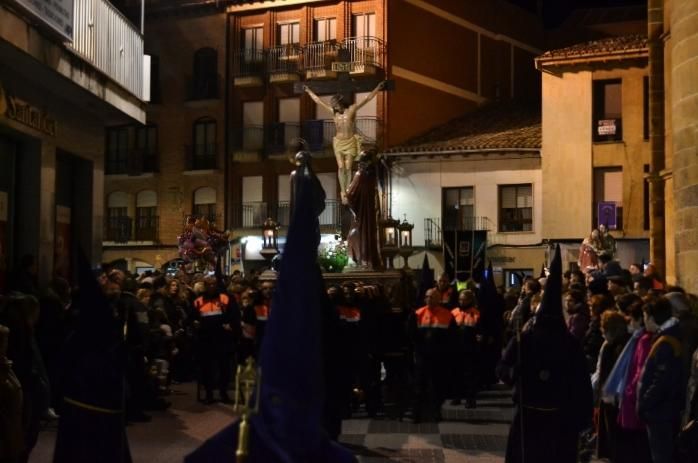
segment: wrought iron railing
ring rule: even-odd
[[[326,120],[311,120],[303,121],[301,125],[301,136],[308,144],[310,151],[318,151],[332,146],[332,142],[336,132],[336,127],[333,120],[330,119]],[[376,143],[380,134],[381,128],[381,121],[375,117],[358,117],[356,120],[356,131],[361,137],[363,143]]]
[[[232,228],[261,228],[264,222],[269,216],[269,211],[266,202],[244,202],[236,205],[233,206],[231,221]]]
[[[310,43],[305,46],[303,50],[303,68],[307,71],[327,69],[331,69],[332,62],[337,61],[337,56],[340,45],[335,39],[330,41],[326,41]]]
[[[251,49],[243,49],[234,52],[232,57],[233,63],[233,67],[232,71],[233,77],[261,76],[265,73],[266,63],[265,54],[263,50]]]
[[[440,224],[440,218],[424,218],[424,225],[425,247],[428,248],[442,248],[442,230]]]
[[[488,217],[464,216],[459,216],[456,214],[446,214],[441,223],[443,230],[450,231],[488,231],[493,229],[493,225]]]
[[[144,43],[143,38],[138,29],[112,5],[107,0],[74,0],[74,34],[73,41],[68,46],[84,59],[138,98],[143,99],[143,77]]]
[[[158,241],[159,216],[142,216],[140,217],[136,217],[135,224],[135,241]]]
[[[271,74],[283,74],[300,73],[302,66],[302,49],[299,45],[293,44],[275,46],[267,50],[267,71]]]
[[[343,49],[348,51],[349,59],[353,68],[360,66],[370,65],[378,67],[382,67],[384,58],[385,48],[383,40],[376,37],[366,36],[347,38],[340,43]]]
[[[133,223],[132,218],[125,216],[118,216],[116,217],[107,217],[105,225],[105,232],[104,241],[110,241],[120,243],[126,243],[132,239],[132,229]]]
[[[217,144],[213,143],[205,143],[188,146],[185,146],[186,164],[186,170],[202,170],[217,169]]]
[[[342,206],[340,201],[335,199],[326,199],[324,211],[319,215],[319,223],[321,227],[335,229],[341,228],[342,210]],[[270,216],[273,217],[280,226],[288,226],[290,222],[291,212],[290,201],[280,201],[272,208]]]
[[[299,122],[281,122],[279,123],[270,124],[265,127],[265,151],[268,153],[276,153],[286,151],[287,148],[293,144],[294,140],[297,140],[301,134]]]

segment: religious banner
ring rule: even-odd
[[[601,225],[605,225],[609,230],[613,230],[617,229],[617,207],[615,202],[609,201],[603,201],[597,203],[597,215],[598,219],[597,228]]]
[[[71,271],[71,210],[69,207],[57,205],[56,210],[55,236],[54,245],[54,274],[70,281]]]
[[[467,273],[469,277],[479,278],[485,267],[485,260],[487,237],[487,231],[482,231],[460,230],[459,231],[445,230],[443,233],[443,240],[446,251],[444,257],[445,269],[448,274],[454,277],[463,272]]]

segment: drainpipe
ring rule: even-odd
[[[664,74],[663,9],[663,0],[648,0],[648,38],[649,60],[649,126],[651,157],[648,179],[650,187],[650,259],[662,276],[666,275],[665,220],[664,182],[661,173],[665,166],[665,159]]]

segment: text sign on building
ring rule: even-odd
[[[14,0],[19,4],[45,24],[71,42],[73,39],[74,9],[74,0]]]
[[[607,135],[616,135],[616,129],[617,131],[616,123],[616,119],[605,119],[598,121],[598,135],[602,136]]]
[[[335,72],[352,72],[353,70],[353,63],[351,62],[333,62],[332,65],[332,71]]]

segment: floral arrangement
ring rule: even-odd
[[[183,233],[178,237],[180,257],[187,262],[197,264],[197,266],[215,266],[216,257],[225,253],[228,245],[228,233],[218,230],[210,224],[206,218],[199,218],[192,216],[187,218],[184,228]]]
[[[337,241],[320,249],[318,255],[318,262],[323,271],[330,273],[340,273],[348,263],[349,259],[348,254],[347,245],[345,241]]]

